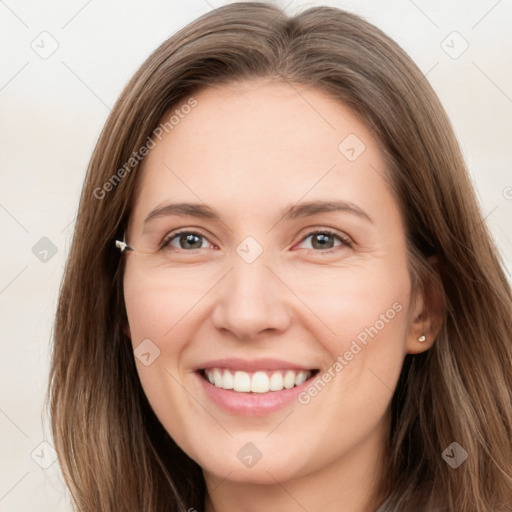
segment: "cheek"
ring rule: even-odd
[[[193,451],[189,441],[195,426],[188,415],[176,411],[192,410],[196,405],[189,394],[183,392],[183,381],[185,376],[179,363],[187,341],[186,330],[191,321],[194,321],[194,306],[205,291],[175,284],[183,292],[177,291],[166,279],[150,281],[127,266],[124,281],[124,289],[125,303],[137,370],[143,390],[155,414],[173,438],[180,440],[180,446],[189,453]],[[150,354],[148,362],[142,355],[146,353]]]
[[[396,340],[397,343],[403,342],[406,328],[411,284],[406,264],[390,264],[386,262],[371,261],[368,265],[360,264],[344,268],[326,269],[322,272],[316,271],[313,280],[295,280],[295,291],[299,297],[303,297],[308,307],[314,314],[316,320],[311,322],[308,327],[320,334],[320,328],[325,335],[317,337],[333,356],[349,348],[351,341],[356,340],[369,346],[369,341],[377,337]]]
[[[325,460],[338,456],[355,443],[359,442],[382,424],[391,401],[400,373],[405,355],[405,342],[410,284],[408,273],[381,268],[376,273],[367,269],[361,273],[354,271],[337,280],[326,278],[324,283],[328,297],[310,293],[310,305],[334,332],[322,338],[317,327],[318,338],[328,356],[325,367],[307,389],[299,395],[299,402],[303,408],[304,417],[315,417],[322,426],[333,443],[328,446],[321,443],[316,444],[310,456]],[[315,426],[311,426],[310,436],[314,436]],[[334,444],[340,448],[333,451]]]
[[[125,302],[132,340],[134,347],[144,339],[160,340],[164,337],[165,333],[172,329],[178,318],[178,313],[182,309],[182,305],[176,296],[168,293],[162,290],[155,290],[144,288],[135,287],[125,288]]]
[[[124,292],[125,304],[132,338],[132,342],[135,346],[143,340],[149,338],[160,344],[167,339],[179,340],[183,338],[173,335],[190,321],[190,314],[201,300],[213,282],[210,276],[205,279],[200,275],[185,271],[169,273],[163,269],[159,272],[154,271],[149,279],[147,274],[138,270],[135,265],[127,265],[124,278]],[[170,347],[166,345],[166,350],[178,351],[180,347],[174,343]]]
[[[317,275],[315,290],[300,290],[304,297],[307,292],[308,306],[322,322],[312,321],[308,326],[323,347],[326,354],[325,371],[318,376],[318,389],[309,388],[303,396],[303,403],[309,403],[318,394],[322,393],[325,399],[331,402],[332,410],[341,415],[351,410],[355,419],[361,414],[361,418],[368,417],[368,408],[370,404],[375,415],[383,414],[390,400],[400,373],[406,351],[406,335],[408,327],[408,313],[411,283],[406,264],[393,265],[386,262],[378,263],[336,270],[334,275],[326,272],[323,276]],[[330,388],[326,393],[323,388]]]

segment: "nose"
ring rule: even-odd
[[[213,324],[218,330],[228,331],[237,338],[244,341],[252,340],[269,334],[286,331],[291,322],[291,309],[288,303],[290,293],[276,275],[267,265],[263,257],[252,263],[247,263],[241,259],[235,262],[233,268],[222,281],[217,291],[217,299],[213,314]]]

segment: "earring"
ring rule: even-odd
[[[123,239],[122,241],[118,240],[115,240],[115,243],[116,247],[120,249],[121,253],[123,253],[128,250],[129,251],[134,250],[125,242],[125,238],[123,235]]]
[[[420,342],[421,342],[421,343],[426,341],[426,336],[424,335],[422,335],[416,339]]]

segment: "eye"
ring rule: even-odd
[[[162,245],[162,249],[170,248],[174,249],[191,250],[204,248],[208,248],[212,245],[204,236],[196,232],[188,231],[181,231],[166,238]]]
[[[300,241],[301,244],[311,238],[308,249],[313,249],[317,252],[327,253],[332,252],[337,247],[344,246],[351,247],[351,241],[347,238],[339,234],[324,229],[315,231],[310,233]],[[162,249],[176,249],[188,251],[211,247],[212,245],[205,236],[193,231],[181,231],[167,237],[162,244]]]
[[[339,234],[326,230],[317,230],[310,233],[301,240],[301,244],[310,239],[309,247],[305,247],[309,249],[319,250],[316,252],[330,253],[337,247],[344,246],[351,247],[351,241],[347,238]]]

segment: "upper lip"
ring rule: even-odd
[[[306,371],[316,369],[310,366],[306,366],[294,362],[270,358],[247,359],[235,358],[225,358],[223,359],[210,360],[196,366],[194,371],[197,371],[212,368],[221,368],[251,372],[270,370],[290,369],[291,370]]]

